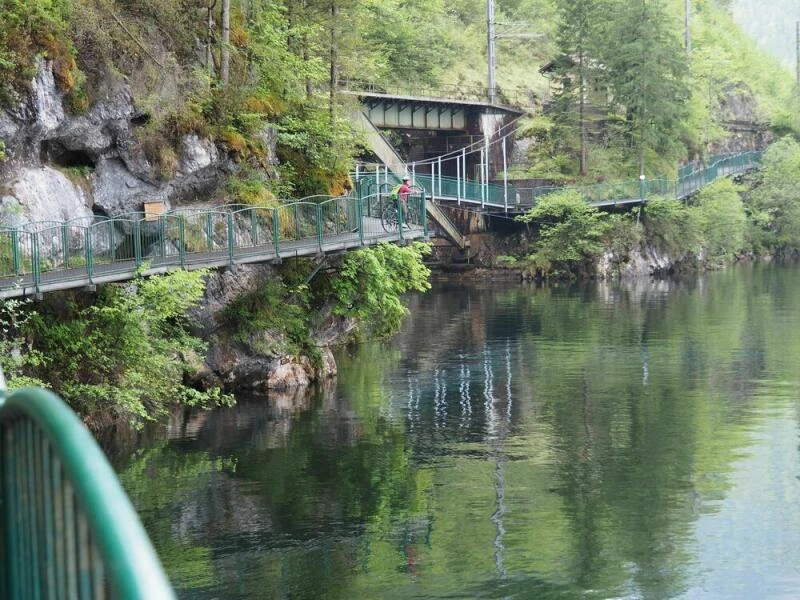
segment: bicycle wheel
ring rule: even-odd
[[[383,227],[386,232],[395,232],[398,228],[398,214],[396,201],[392,200],[384,200],[381,212],[381,222]]]

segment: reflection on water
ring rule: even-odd
[[[551,287],[444,286],[412,300],[412,315],[402,333],[389,343],[365,345],[339,356],[339,380],[327,389],[275,395],[267,400],[241,398],[236,408],[176,415],[167,426],[145,431],[135,448],[120,445],[110,453],[181,598],[740,598],[792,596],[800,584],[800,467],[797,448],[800,341],[800,269],[770,266],[735,270],[693,280]]]

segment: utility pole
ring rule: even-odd
[[[489,103],[494,104],[496,97],[496,68],[495,45],[496,40],[495,29],[495,4],[494,0],[487,0],[487,49],[488,71],[488,99]]]
[[[796,79],[798,87],[800,87],[800,20],[796,24]]]
[[[227,86],[229,81],[230,65],[230,0],[223,0],[222,7],[222,43],[220,55],[220,77],[223,87]]]
[[[690,0],[684,0],[685,6],[685,46],[687,55],[690,55],[692,50],[691,29],[690,30],[691,20],[691,4]]]

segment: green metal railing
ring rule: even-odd
[[[521,206],[533,206],[538,198],[557,191],[572,189],[577,190],[588,203],[613,203],[614,201],[637,200],[641,201],[650,196],[667,196],[679,199],[684,198],[694,193],[704,186],[720,178],[743,172],[760,164],[764,151],[754,151],[734,155],[715,157],[708,167],[695,170],[687,168],[679,170],[679,177],[675,179],[660,178],[645,180],[632,180],[584,186],[520,188],[513,191],[519,194]]]
[[[669,196],[680,199],[690,195],[718,178],[743,172],[760,164],[763,151],[755,151],[734,155],[715,156],[710,159],[708,167],[699,169],[689,166],[679,169],[677,179],[660,178],[648,180],[633,180],[581,186],[543,186],[531,188],[522,188],[513,184],[487,183],[461,178],[424,174],[414,174],[414,184],[424,189],[429,197],[476,204],[493,209],[515,210],[532,208],[539,198],[555,192],[572,189],[577,191],[587,202],[595,204],[608,204],[620,201],[644,201],[649,195]],[[395,175],[360,172],[357,178],[359,194],[374,193],[399,181]],[[380,184],[381,178],[390,182]]]
[[[0,530],[0,595],[11,600],[26,599],[100,599],[161,600],[175,597],[156,555],[136,513],[102,452],[77,416],[55,395],[40,389],[24,389],[0,400]]]
[[[84,218],[61,222],[46,221],[29,223],[17,228],[0,227],[0,293],[10,294],[15,286],[23,285],[36,291],[45,285],[68,280],[78,280],[92,284],[97,277],[131,272],[146,262],[155,268],[195,268],[227,265],[325,252],[328,245],[335,244],[338,249],[356,247],[374,241],[402,241],[410,235],[403,227],[385,228],[382,222],[383,213],[374,208],[380,203],[381,194],[375,193],[370,196],[312,197],[274,207],[228,206],[216,210],[200,209],[180,209],[156,217],[137,212],[110,218]],[[406,223],[418,234],[427,235],[424,193],[409,198],[410,212],[400,218],[400,224]]]

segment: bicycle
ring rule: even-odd
[[[405,228],[410,229],[411,224],[420,224],[416,199],[418,194],[425,193],[419,188],[414,187],[408,196],[406,201],[401,210],[398,210],[399,198],[390,196],[382,196],[380,213],[383,229],[388,233],[392,233],[398,231],[398,225],[399,217],[402,216],[402,223]]]

